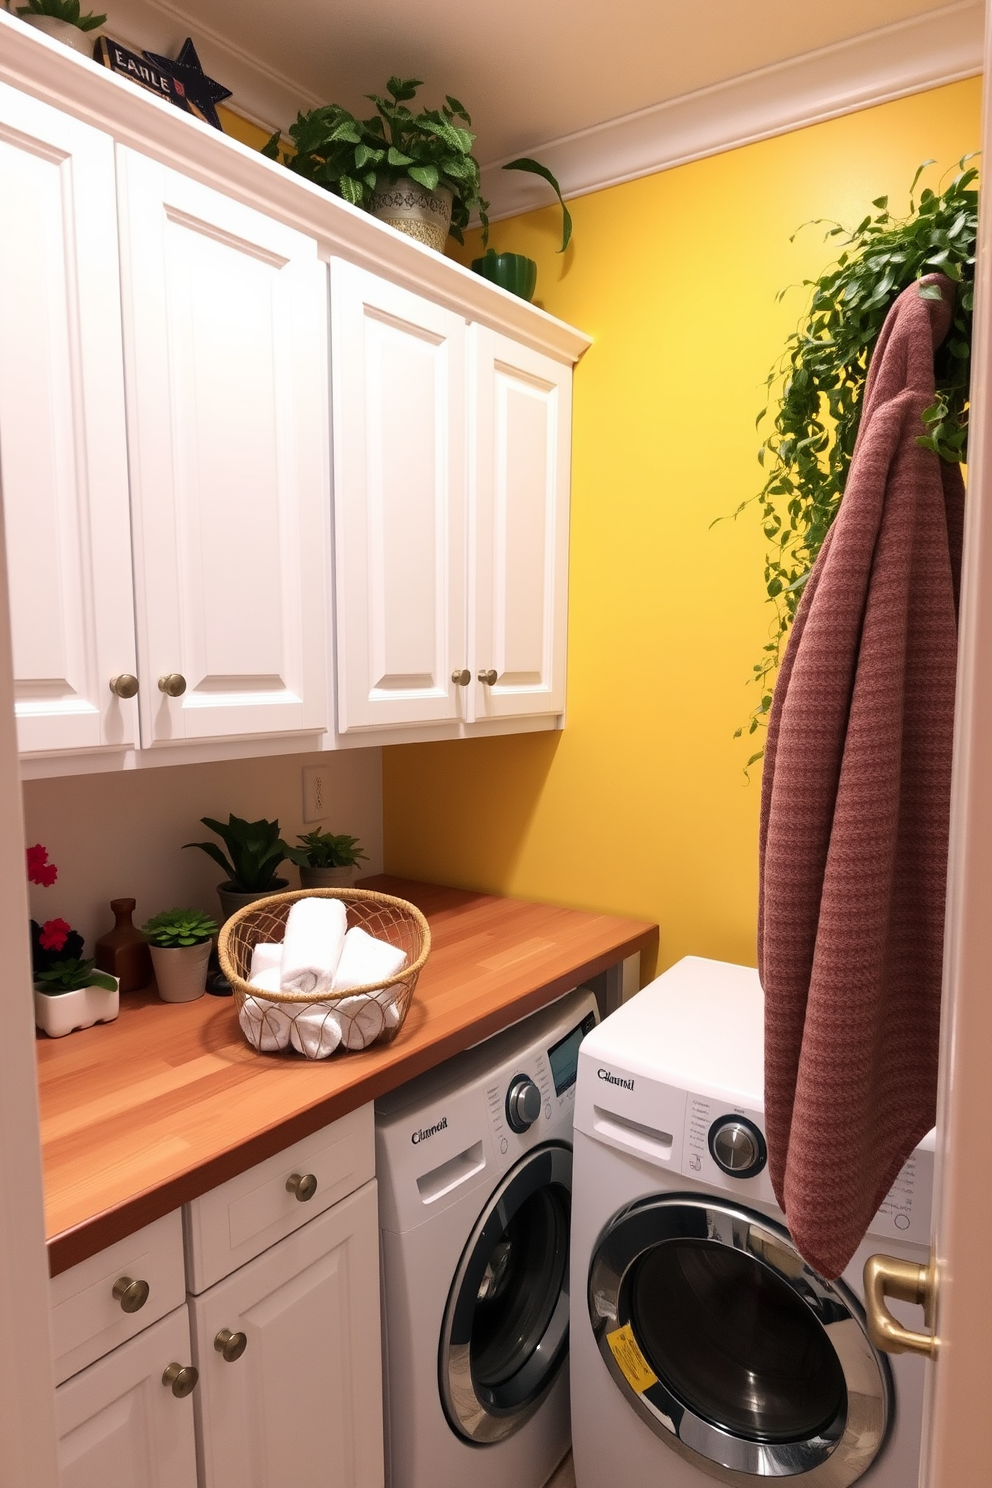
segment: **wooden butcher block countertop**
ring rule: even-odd
[[[403,1027],[393,1043],[312,1063],[293,1054],[259,1055],[241,1037],[233,999],[205,996],[190,1004],[167,1005],[150,992],[124,995],[117,1021],[37,1045],[50,1270],[59,1273],[236,1174],[550,1002],[573,986],[655,942],[656,927],[648,923],[379,876],[362,884],[412,900],[429,917],[433,946]]]

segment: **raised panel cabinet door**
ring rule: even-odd
[[[197,1392],[197,1446],[201,1488],[383,1488],[383,1459],[376,1183],[372,1181],[189,1303],[200,1382]]]
[[[61,1488],[197,1488],[193,1398],[177,1398],[162,1376],[171,1364],[191,1365],[188,1316],[185,1305],[60,1385],[55,1392]]]
[[[451,676],[467,667],[465,619],[464,320],[451,311],[336,258],[331,263],[332,378],[338,702],[338,729],[343,733],[364,728],[437,722],[460,717],[463,690]]]
[[[0,84],[0,483],[3,495],[19,747],[23,754],[125,748],[137,742],[137,704],[110,691],[112,677],[135,673],[135,655],[113,143],[108,136],[30,97]]]
[[[326,573],[330,563],[329,469],[327,447],[327,272],[313,239],[124,147],[118,147],[126,382],[135,551],[136,618],[142,682],[142,743],[158,747],[185,740],[309,732],[326,729]],[[159,684],[176,677],[173,696]]]
[[[561,714],[565,705],[568,531],[570,486],[571,368],[487,328],[474,324],[470,329],[471,431],[469,451],[470,596],[471,720]]]

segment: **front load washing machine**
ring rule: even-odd
[[[573,1176],[571,1374],[574,1460],[577,1488],[615,1488],[616,1482],[665,1488],[703,1488],[714,1481],[757,1488],[769,1479],[783,1488],[907,1488],[918,1480],[925,1361],[912,1355],[882,1356],[869,1343],[862,1304],[864,1259],[877,1249],[920,1264],[928,1260],[933,1166],[933,1135],[911,1156],[841,1282],[826,1282],[805,1263],[793,1244],[770,1185],[763,1131],[763,994],[754,970],[687,957],[605,1020],[582,1044],[577,1082]],[[920,1327],[919,1315],[892,1305],[906,1325]]]
[[[387,1483],[399,1488],[541,1488],[568,1449],[569,1226],[572,1176],[572,1120],[579,1044],[597,1022],[594,994],[580,989],[376,1103],[376,1147],[383,1297]]]

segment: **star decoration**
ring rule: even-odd
[[[190,112],[206,121],[217,129],[222,130],[222,126],[214,105],[231,96],[231,91],[205,75],[191,38],[187,38],[177,58],[172,59],[147,51],[143,54],[151,63],[172,80],[176,90]]]

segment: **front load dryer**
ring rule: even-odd
[[[905,1354],[889,1359],[873,1349],[866,1332],[861,1274],[866,1256],[879,1249],[922,1265],[928,1261],[933,1161],[933,1135],[911,1156],[841,1282],[826,1282],[807,1265],[793,1245],[768,1176],[763,1128],[763,998],[756,971],[718,962],[686,957],[591,1032],[580,1052],[575,1109],[571,1353],[573,1444],[577,1488],[615,1488],[618,1483],[666,1488],[705,1488],[714,1482],[757,1488],[908,1488],[918,1477],[925,1360]],[[920,1327],[920,1314],[892,1305],[906,1325]]]
[[[579,1044],[597,1022],[594,994],[580,989],[376,1103],[376,1147],[383,1295],[387,1484],[399,1488],[541,1488],[568,1449],[569,1228],[572,1178],[572,1120]]]

